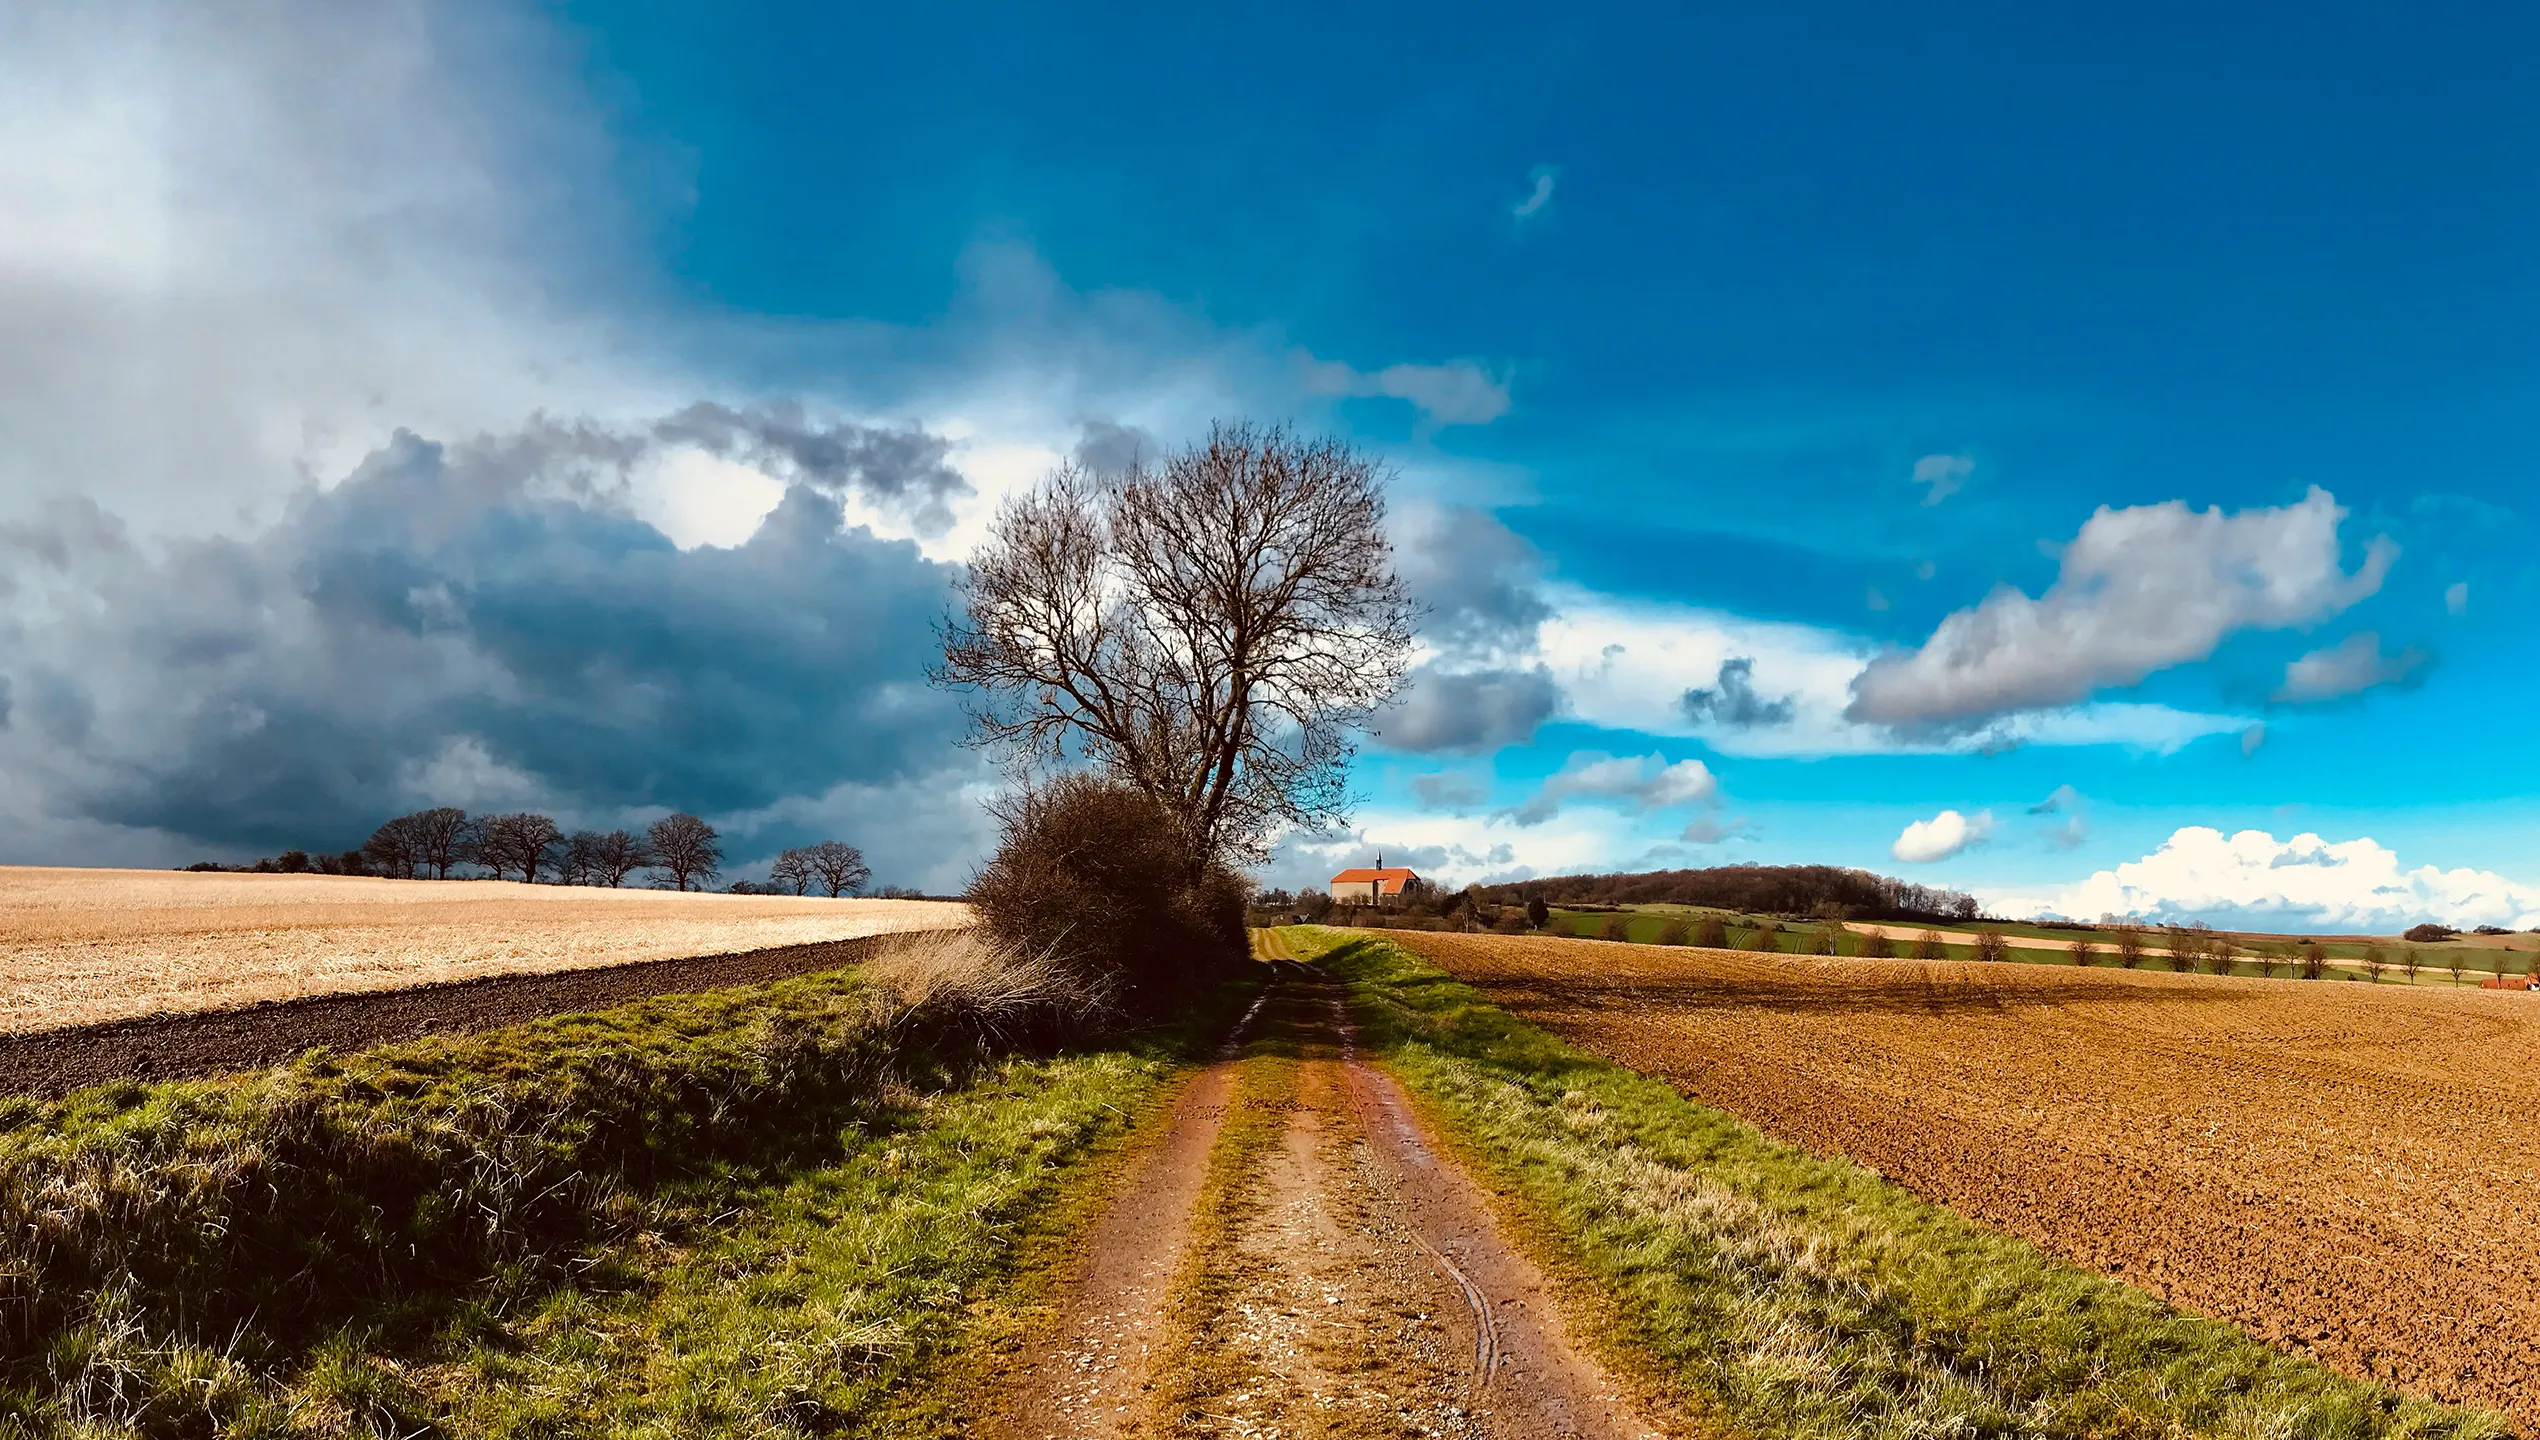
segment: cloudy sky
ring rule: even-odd
[[[923,674],[951,577],[998,497],[1072,455],[1103,462],[1247,415],[1350,436],[1396,468],[1395,536],[1430,613],[1417,682],[1362,758],[1355,830],[1292,840],[1265,879],[1292,884],[1383,849],[1452,880],[1742,861],[1851,863],[1975,891],[2008,912],[2192,914],[2303,930],[2432,918],[2540,925],[2535,386],[2533,34],[2500,34],[2494,9],[2139,8],[2104,29],[2029,6],[1720,6],[1664,23],[1637,7],[1516,11],[908,8],[35,3],[0,14],[0,861],[156,864],[355,844],[380,817],[422,803],[545,808],[576,824],[707,813],[743,860],[832,833],[865,845],[882,880],[954,887],[980,852],[988,770]]]

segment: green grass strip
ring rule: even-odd
[[[0,1101],[0,1438],[916,1434],[945,1429],[935,1366],[983,1332],[1083,1162],[1129,1127],[1225,1009],[1249,998],[1231,987],[1178,1030],[1108,1049],[1030,1058],[986,1056],[963,1026],[883,1001],[847,971],[296,1063],[230,1079],[102,1086],[59,1101]]]
[[[2493,1437],[2511,1433],[2498,1417],[2413,1398],[2275,1351],[2228,1324],[2178,1313],[2155,1299],[1926,1202],[1849,1161],[1813,1158],[1655,1080],[1580,1052],[1519,1021],[1427,962],[1382,940],[1306,930],[1299,945],[1351,983],[1367,1036],[1396,1074],[1553,1236],[1561,1255],[1609,1293],[1621,1343],[1653,1357],[1687,1394],[1755,1437],[2222,1435],[2262,1440],[2361,1440],[2366,1437]]]

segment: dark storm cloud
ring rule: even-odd
[[[1377,736],[1384,749],[1414,752],[1482,752],[1528,741],[1558,710],[1562,695],[1547,669],[1450,672],[1424,666],[1409,677],[1404,693],[1377,720]]]
[[[970,492],[969,483],[948,464],[949,442],[917,428],[885,429],[810,419],[798,404],[782,403],[740,409],[702,401],[654,425],[653,436],[664,443],[690,445],[832,495],[856,494],[906,513],[922,534],[940,534],[951,525],[950,500]]]
[[[1416,512],[1406,518],[1400,542],[1399,571],[1411,592],[1426,608],[1421,637],[1444,654],[1460,655],[1531,649],[1539,628],[1554,613],[1540,592],[1542,559],[1535,547],[1486,511],[1458,506]]]
[[[243,848],[355,843],[385,814],[432,800],[455,772],[478,771],[569,816],[657,806],[731,815],[846,786],[890,787],[955,765],[959,715],[922,677],[950,574],[914,548],[841,523],[842,496],[925,509],[952,492],[940,441],[916,433],[800,424],[779,414],[695,407],[641,436],[557,424],[453,446],[401,433],[332,490],[304,492],[275,526],[251,537],[184,540],[145,554],[96,506],[68,506],[0,538],[0,572],[18,576],[21,592],[0,621],[0,694],[16,700],[0,753],[59,813]],[[609,486],[648,446],[674,441],[743,456],[791,484],[745,545],[684,550],[608,501]]]
[[[1076,462],[1099,475],[1118,475],[1139,463],[1155,461],[1162,453],[1154,437],[1142,428],[1096,419],[1084,422],[1072,455]]]
[[[1749,657],[1731,657],[1721,664],[1713,687],[1688,689],[1679,697],[1679,710],[1695,723],[1710,722],[1732,730],[1789,724],[1795,713],[1795,698],[1788,696],[1768,700],[1754,689],[1752,677],[1755,662]]]

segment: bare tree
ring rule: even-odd
[[[796,847],[782,851],[770,867],[770,886],[773,891],[801,896],[807,892],[813,878],[812,867],[803,848]]]
[[[833,840],[817,843],[805,852],[815,878],[832,899],[860,889],[871,879],[871,871],[859,847]]]
[[[1974,960],[1986,962],[2002,962],[2008,959],[2009,948],[2007,938],[1999,930],[1983,929],[1976,932],[1973,955]]]
[[[1748,940],[1747,950],[1758,953],[1777,953],[1780,949],[1777,925],[1772,920],[1758,918],[1755,922],[1755,927]]]
[[[2086,939],[2075,939],[2068,947],[2068,955],[2077,967],[2086,967],[2092,964],[2096,953],[2091,942]]]
[[[509,871],[518,870],[525,883],[536,883],[539,874],[564,837],[553,819],[535,812],[488,816],[477,825],[476,860],[500,879]]]
[[[401,816],[381,824],[364,844],[363,853],[385,875],[401,878],[411,878],[422,861],[419,841],[415,834],[411,816]]]
[[[1947,954],[1945,942],[1937,930],[1926,929],[1917,936],[1912,946],[1911,957],[1918,960],[1936,960],[1946,958]]]
[[[583,830],[574,832],[566,838],[558,867],[559,883],[572,886],[596,885],[600,883],[598,853],[601,836],[596,831]]]
[[[1343,816],[1352,737],[1396,691],[1407,663],[1415,611],[1395,572],[1385,528],[1384,472],[1345,444],[1244,425],[1218,425],[1205,443],[1113,477],[1064,468],[1002,508],[960,582],[964,612],[947,626],[938,682],[972,689],[973,738],[1033,765],[1089,760],[1160,801],[1190,833],[1195,860],[1259,861],[1280,825],[1316,826]]]
[[[2367,978],[2372,983],[2378,984],[2387,968],[2388,962],[2386,953],[2379,946],[2369,946],[2363,951],[2362,966]]]
[[[693,815],[680,812],[655,821],[649,831],[651,865],[670,871],[677,889],[687,891],[693,881],[701,885],[718,874],[721,856],[718,834],[708,823]]]
[[[2300,943],[2299,961],[2302,977],[2306,980],[2319,980],[2326,969],[2327,959],[2324,947],[2314,940],[2306,939]]]
[[[1884,928],[1874,927],[1864,932],[1857,954],[1861,958],[1894,958],[1894,943]]]
[[[2209,941],[2206,957],[2211,973],[2217,976],[2228,976],[2232,974],[2237,953],[2235,943],[2226,937],[2214,936]]]
[[[2465,960],[2461,950],[2454,948],[2445,953],[2443,962],[2450,973],[2456,987],[2462,983]]]
[[[618,889],[632,873],[653,863],[649,847],[644,840],[623,829],[617,829],[594,836],[588,861],[590,868],[590,883]]]
[[[2409,983],[2413,985],[2416,981],[2422,967],[2422,957],[2420,951],[2412,945],[2403,948],[2401,952],[2400,966]]]
[[[1705,913],[1696,924],[1691,943],[1698,947],[1719,949],[1726,948],[1728,943],[1727,929],[1723,919],[1718,913]]]
[[[435,807],[406,817],[416,844],[419,862],[433,869],[435,879],[447,879],[452,865],[472,860],[475,832],[465,812],[457,807]]]
[[[2130,970],[2139,967],[2145,956],[2145,944],[2142,928],[2131,924],[2117,926],[2115,948],[2118,961],[2122,967]]]

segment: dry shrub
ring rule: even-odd
[[[1199,854],[1169,810],[1130,786],[1087,775],[1069,775],[1011,797],[1002,807],[1003,834],[998,850],[975,877],[967,895],[991,937],[1015,954],[1048,958],[1124,1009],[1153,1012],[1187,999],[1247,952],[1243,921],[1246,882],[1216,859]]]
[[[2123,925],[2116,930],[2115,948],[2119,965],[2129,970],[2137,968],[2144,960],[2146,952],[2144,935],[2140,928],[2132,925]]]
[[[1019,951],[978,928],[898,936],[862,967],[863,979],[877,991],[898,1001],[903,1013],[923,1014],[930,1022],[966,1031],[991,1048],[1005,1048],[1091,1029],[1112,1011],[1111,996],[1093,979],[1049,954],[1031,955]]]
[[[2237,953],[2234,943],[2226,939],[2216,938],[2210,942],[2205,956],[2212,975],[2227,976],[2232,974]]]
[[[1747,949],[1756,953],[1777,953],[1780,948],[1777,932],[1772,921],[1758,921],[1748,941]]]
[[[1873,930],[1863,934],[1857,954],[1862,958],[1893,958],[1895,952],[1892,939],[1882,930]]]
[[[1726,925],[1722,917],[1716,914],[1706,914],[1696,923],[1691,943],[1696,946],[1715,949],[1726,948],[1728,941]]]
[[[1656,944],[1667,946],[1683,946],[1691,943],[1691,929],[1682,919],[1671,919],[1663,924],[1656,937]]]
[[[2085,939],[2078,939],[2071,942],[2068,948],[2068,955],[2077,967],[2087,967],[2092,964],[2096,954],[2091,943]]]
[[[1494,928],[1498,934],[1517,935],[1526,933],[1530,927],[1526,915],[1522,910],[1513,907],[1503,908]]]
[[[1979,961],[1990,962],[2001,962],[2007,960],[2009,947],[2006,937],[1998,931],[1982,930],[1977,933],[1974,944],[1974,958]]]
[[[1600,930],[1600,938],[1607,941],[1624,942],[1629,940],[1629,917],[1620,913],[1607,918],[1603,923]]]
[[[1919,934],[1914,941],[1911,954],[1916,960],[1938,960],[1947,958],[1946,944],[1938,931],[1927,929]]]

